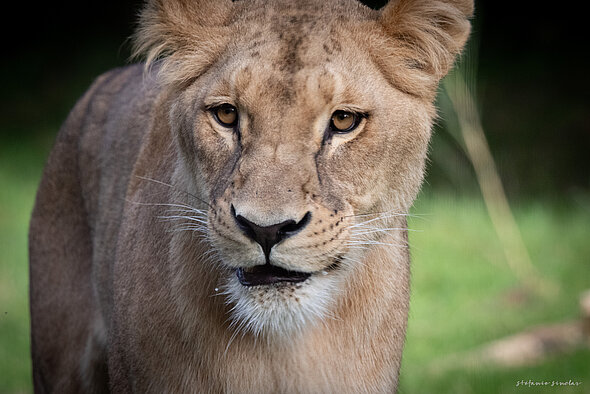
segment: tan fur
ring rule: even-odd
[[[137,53],[146,57],[146,63],[115,70],[100,77],[74,108],[59,135],[41,181],[30,229],[32,348],[36,392],[215,392],[244,393],[391,392],[396,390],[406,327],[409,295],[409,257],[405,216],[420,187],[434,109],[432,102],[438,81],[446,74],[468,37],[472,0],[398,0],[375,12],[352,0],[310,1],[266,1],[152,0],[145,7],[135,39]],[[236,280],[235,268],[264,264],[262,249],[239,230],[230,207],[262,227],[312,214],[307,227],[272,248],[271,262],[286,269],[313,273],[304,283],[245,287]],[[338,109],[369,114],[353,133],[325,137],[330,115]],[[206,108],[223,102],[238,107],[240,135],[218,125]]]

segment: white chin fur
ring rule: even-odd
[[[293,338],[293,336],[331,316],[332,306],[336,297],[339,279],[337,274],[331,272],[323,274],[321,273],[313,275],[305,281],[300,283],[281,283],[274,285],[246,287],[239,282],[235,274],[229,278],[225,291],[228,303],[232,305],[231,314],[232,321],[231,326],[239,333],[249,332],[257,336],[262,336],[270,339]]]

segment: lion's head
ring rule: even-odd
[[[472,1],[445,1],[395,0],[377,12],[353,0],[307,1],[278,0],[204,1],[152,1],[144,11],[136,38],[137,52],[146,55],[148,66],[156,65],[161,83],[169,90],[173,103],[169,119],[177,139],[183,177],[189,191],[203,201],[208,239],[214,251],[214,268],[222,271],[225,282],[223,288],[232,307],[233,323],[246,330],[270,335],[292,333],[328,315],[360,269],[371,269],[367,254],[375,248],[404,249],[405,216],[421,185],[431,125],[435,112],[432,104],[439,79],[446,74],[468,36]]]

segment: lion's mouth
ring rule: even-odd
[[[312,275],[309,273],[294,271],[290,271],[267,263],[267,264],[257,266],[245,269],[243,268],[238,268],[236,273],[239,281],[242,285],[246,287],[264,285],[268,285],[285,282],[296,283],[302,282],[308,279]]]

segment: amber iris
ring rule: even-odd
[[[359,120],[358,115],[352,112],[343,111],[339,110],[339,111],[334,112],[331,118],[331,129],[335,132],[342,133],[351,131],[358,126]]]
[[[219,124],[225,127],[232,127],[236,125],[238,117],[237,108],[230,104],[223,104],[212,109],[212,113],[213,113],[216,120]]]

